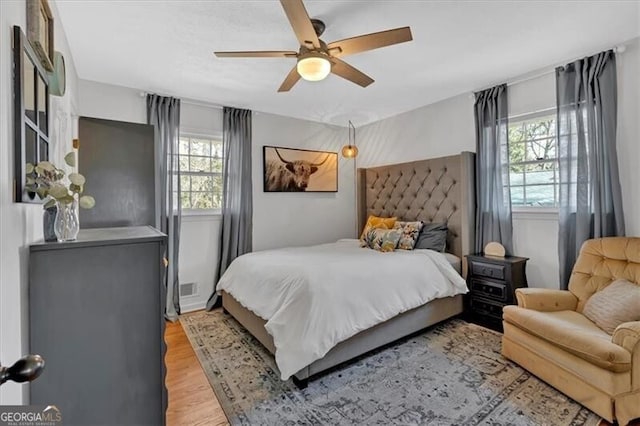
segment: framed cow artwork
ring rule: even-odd
[[[263,146],[264,166],[264,192],[338,192],[338,156],[336,152],[317,151],[269,146]]]

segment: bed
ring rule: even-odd
[[[357,180],[358,190],[358,229],[362,229],[368,215],[385,216],[394,216],[407,221],[421,220],[425,222],[447,222],[449,230],[447,238],[447,251],[460,259],[461,274],[466,277],[466,260],[464,256],[472,251],[474,236],[474,153],[464,152],[458,155],[358,170]],[[292,377],[298,387],[305,387],[309,379],[337,365],[459,314],[463,312],[463,297],[459,294],[451,297],[440,297],[404,312],[359,332],[334,346],[320,358],[299,369]],[[272,335],[265,328],[267,321],[250,310],[226,291],[221,291],[223,309],[230,314],[273,354],[277,353]],[[342,244],[351,244],[347,240]]]

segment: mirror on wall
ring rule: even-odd
[[[14,84],[14,197],[15,202],[40,202],[36,194],[25,190],[26,177],[25,170],[27,163],[35,164],[49,159],[49,100],[48,75],[24,33],[19,26],[14,26],[13,30]]]

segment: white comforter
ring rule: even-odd
[[[304,367],[321,358],[335,345],[364,330],[434,299],[462,294],[468,291],[464,281],[442,254],[429,250],[399,251],[384,253],[359,247],[358,240],[340,240],[335,243],[306,247],[277,249],[247,254],[235,259],[220,280],[217,289],[226,291],[244,306],[266,321],[266,330],[272,335],[276,349],[275,358],[284,381]]]

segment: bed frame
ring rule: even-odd
[[[475,219],[474,153],[464,152],[458,155],[358,170],[358,225],[361,230],[369,214],[390,217],[395,216],[402,220],[421,220],[425,222],[447,222],[449,230],[446,250],[462,259],[462,274],[466,277],[466,254],[470,254],[474,244]],[[295,374],[293,378],[296,385],[303,388],[307,386],[309,378],[358,356],[412,334],[463,312],[463,299],[461,295],[432,301],[359,333],[335,346],[322,358],[315,361]],[[245,308],[228,293],[222,291],[222,303],[224,310],[230,314],[273,354],[275,349],[272,337],[264,328],[266,321]]]

